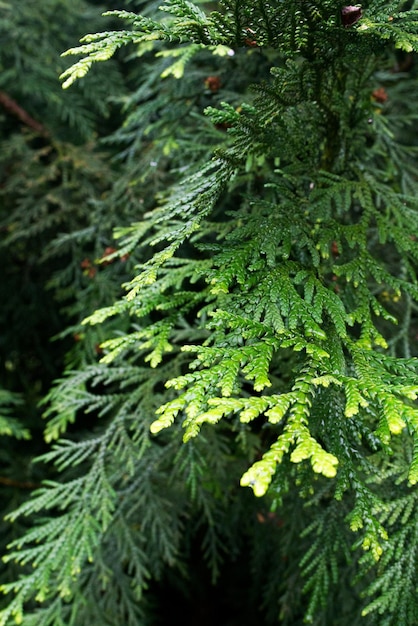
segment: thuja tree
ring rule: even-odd
[[[84,1],[46,0],[40,4],[25,0],[18,3],[0,2],[0,264],[1,268],[0,299],[0,551],[4,552],[6,543],[19,533],[19,524],[11,525],[3,523],[3,515],[15,507],[51,470],[31,464],[31,458],[45,449],[42,433],[44,426],[37,403],[45,394],[53,379],[61,374],[64,360],[85,361],[95,357],[95,345],[101,337],[90,335],[90,350],[78,350],[77,333],[67,327],[83,318],[82,309],[111,303],[120,292],[120,284],[129,261],[99,266],[95,263],[111,244],[112,226],[124,220],[129,207],[128,202],[117,206],[118,221],[113,220],[113,213],[93,204],[92,197],[106,198],[118,168],[109,159],[112,149],[99,144],[99,138],[119,125],[118,105],[109,98],[117,92],[119,99],[125,92],[123,76],[114,60],[90,77],[87,85],[80,84],[71,92],[63,92],[56,75],[69,64],[59,54],[90,28],[103,27],[102,11],[112,6],[109,2],[99,7]],[[7,564],[0,563],[0,580],[5,581]],[[51,342],[65,328],[65,338]],[[113,87],[103,84],[104,72]],[[116,280],[109,279],[115,272],[119,275]],[[110,26],[112,18],[107,18],[105,25]]]
[[[29,530],[12,544],[4,560],[22,565],[21,577],[2,586],[11,599],[0,615],[0,624],[48,625],[75,624],[143,625],[175,620],[175,609],[182,611],[179,621],[213,623],[212,607],[221,612],[223,623],[411,625],[417,623],[417,419],[417,259],[416,138],[410,136],[416,117],[417,89],[413,53],[418,46],[417,4],[369,0],[353,7],[332,0],[263,2],[225,0],[200,6],[184,0],[167,0],[158,14],[117,13],[127,29],[89,35],[71,52],[83,57],[63,74],[65,88],[124,45],[133,43],[140,67],[137,90],[129,100],[127,121],[113,139],[124,145],[125,183],[134,195],[151,193],[155,207],[115,232],[115,249],[105,261],[129,256],[137,265],[120,299],[89,314],[83,326],[86,335],[101,327],[107,332],[98,361],[68,372],[49,393],[45,439],[56,442],[40,460],[56,467],[60,478],[47,482],[8,519],[30,518]],[[70,435],[68,425],[90,414],[98,423],[88,435]],[[155,169],[162,179],[151,187]]]

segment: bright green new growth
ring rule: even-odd
[[[81,46],[66,52],[84,57],[62,74],[65,88],[84,76],[95,62],[106,60],[127,43],[144,48],[162,41],[169,49],[154,48],[158,59],[174,58],[160,76],[184,81],[191,65],[207,52],[228,68],[235,54],[257,54],[268,71],[242,102],[206,108],[208,126],[218,128],[210,162],[186,163],[184,174],[141,221],[115,231],[119,255],[140,254],[136,274],[124,287],[127,293],[112,306],[92,312],[84,326],[99,325],[114,317],[130,318],[133,330],[111,336],[100,345],[104,353],[98,364],[69,374],[50,392],[46,438],[59,441],[43,459],[70,473],[68,482],[47,484],[9,519],[44,511],[59,511],[13,543],[7,559],[35,566],[29,574],[2,588],[17,595],[0,615],[0,626],[14,621],[28,625],[87,624],[89,614],[75,604],[79,588],[84,590],[89,603],[94,602],[93,580],[110,581],[110,544],[120,560],[128,563],[120,579],[120,595],[127,594],[118,618],[131,626],[142,624],[141,601],[148,580],[158,576],[159,569],[176,562],[181,534],[181,513],[170,515],[183,475],[203,511],[215,506],[208,495],[224,498],[231,488],[222,474],[203,486],[199,477],[215,459],[217,428],[233,446],[251,450],[246,467],[240,467],[240,483],[279,506],[288,492],[304,496],[317,513],[302,532],[311,545],[300,561],[310,599],[305,618],[309,624],[326,600],[328,588],[338,580],[337,550],[349,560],[351,545],[341,529],[347,522],[363,552],[359,558],[360,576],[368,576],[378,560],[378,575],[364,593],[373,598],[363,610],[364,616],[378,614],[378,624],[413,626],[418,609],[416,597],[416,491],[411,487],[418,482],[418,365],[410,341],[418,304],[417,261],[418,204],[415,149],[409,147],[373,95],[395,48],[409,53],[418,48],[418,10],[376,0],[363,3],[358,21],[344,24],[341,2],[285,2],[221,1],[217,11],[206,12],[190,1],[168,0],[154,19],[119,10],[110,14],[127,21],[132,29],[85,36]],[[81,442],[59,439],[76,415],[91,411],[106,419],[101,435]],[[185,455],[173,472],[174,489],[162,495],[158,515],[152,493],[169,463]],[[406,570],[406,583],[390,604],[400,562]],[[46,607],[25,616],[23,605],[31,597]],[[244,442],[261,428],[263,433],[254,449]],[[317,505],[324,493],[330,504]],[[141,515],[141,533],[134,525]],[[147,529],[153,541],[146,545]]]

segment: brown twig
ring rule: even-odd
[[[0,477],[0,485],[3,485],[20,489],[28,489],[32,490],[40,487],[42,485],[28,481],[21,481],[1,476]]]
[[[19,119],[23,123],[37,132],[45,136],[49,134],[45,126],[37,121],[31,116],[12,98],[6,93],[0,90],[0,104],[10,113]]]

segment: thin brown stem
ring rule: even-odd
[[[39,488],[42,485],[29,481],[21,481],[2,476],[0,476],[0,485],[3,485],[20,489],[28,489],[30,490]]]
[[[12,98],[6,93],[4,91],[0,91],[0,103],[6,110],[17,118],[23,123],[37,132],[45,136],[49,134],[45,126],[36,120]]]

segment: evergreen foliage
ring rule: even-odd
[[[10,137],[8,155],[16,151],[1,191],[12,217],[7,230],[6,249],[34,240],[54,266],[48,285],[65,304],[71,326],[61,336],[77,333],[76,346],[67,351],[67,366],[43,398],[47,448],[36,460],[45,468],[42,485],[6,518],[29,526],[10,541],[4,562],[19,568],[1,588],[9,596],[0,615],[0,625],[47,626],[101,624],[134,626],[163,623],[161,599],[171,601],[172,589],[184,597],[191,623],[210,621],[210,585],[231,599],[223,609],[224,624],[351,624],[412,626],[418,622],[417,577],[418,388],[417,335],[417,139],[410,134],[416,126],[418,93],[413,53],[418,49],[418,7],[415,1],[404,3],[369,0],[352,7],[336,2],[221,0],[215,3],[166,0],[164,4],[130,2],[132,10],[111,10],[105,15],[126,27],[88,35],[64,54],[82,57],[60,74],[71,100],[59,96],[72,113],[61,117],[78,131],[79,139],[54,138],[38,128],[37,143],[22,134]],[[124,108],[124,123],[102,141],[103,155],[95,143],[79,144],[89,133],[90,110],[79,124],[75,98],[103,115],[103,85],[93,65],[108,59],[129,45],[127,91],[115,63],[112,86]],[[21,175],[22,163],[28,163],[30,184]],[[9,434],[26,436],[26,431],[10,428]],[[241,594],[241,610],[232,593]],[[199,614],[199,601],[209,614]],[[20,13],[8,8],[12,20]]]

